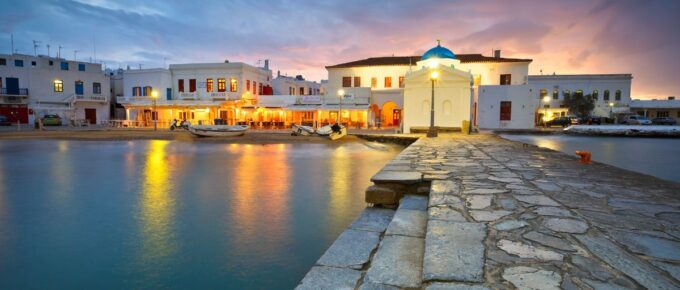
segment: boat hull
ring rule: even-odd
[[[200,137],[229,137],[240,136],[244,135],[249,128],[248,126],[236,125],[237,126],[223,125],[198,125],[196,126],[190,126],[189,131],[193,134]]]
[[[292,133],[303,136],[309,136],[315,133],[314,129],[312,127],[308,126],[298,125],[294,124],[292,127]]]
[[[347,129],[344,127],[342,127],[339,132],[331,132],[328,136],[329,139],[332,140],[337,140],[344,137],[347,133]]]

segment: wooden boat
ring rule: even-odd
[[[337,140],[347,135],[347,130],[345,126],[339,125],[338,128],[333,129],[331,125],[331,132],[328,136],[329,139],[332,140]]]
[[[295,135],[307,136],[311,135],[315,133],[315,131],[312,126],[308,126],[293,124],[292,127],[292,133]]]
[[[200,137],[225,137],[240,136],[244,135],[249,128],[249,126],[243,125],[193,125],[189,127],[189,131],[193,134]]]

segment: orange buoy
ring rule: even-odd
[[[591,162],[591,158],[592,154],[590,152],[586,151],[576,151],[575,154],[580,156],[581,157],[579,161],[582,163],[587,164]]]

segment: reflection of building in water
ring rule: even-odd
[[[174,223],[175,199],[175,194],[169,170],[173,165],[168,162],[166,154],[166,147],[170,141],[158,140],[154,140],[149,143],[149,148],[143,170],[142,193],[140,204],[141,218],[141,230],[143,243],[141,257],[144,263],[154,263],[161,259],[172,255],[176,250],[176,246],[172,227]]]
[[[241,155],[237,162],[238,166],[234,178],[225,178],[226,185],[234,188],[234,194],[231,204],[231,217],[235,230],[238,234],[234,236],[235,251],[242,250],[253,246],[253,241],[266,241],[269,246],[259,250],[270,252],[279,251],[286,245],[286,241],[291,239],[288,229],[284,228],[289,224],[289,187],[292,177],[292,171],[289,164],[287,153],[289,149],[287,145],[278,144],[264,146],[242,145],[229,145],[229,151]]]
[[[65,198],[69,197],[73,191],[73,184],[74,182],[72,174],[72,158],[69,151],[69,141],[62,141],[57,142],[57,150],[52,152],[51,157],[54,161],[49,163],[54,167],[50,170],[53,186],[54,184],[54,192],[58,195],[54,196],[56,202],[63,202]]]

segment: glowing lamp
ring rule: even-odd
[[[431,80],[437,80],[439,76],[438,72],[437,71],[433,71],[430,75]]]
[[[435,59],[431,59],[428,63],[429,67],[432,68],[437,68],[438,66],[438,61]]]
[[[549,96],[545,96],[543,99],[544,102],[546,103],[550,102],[550,97]]]

